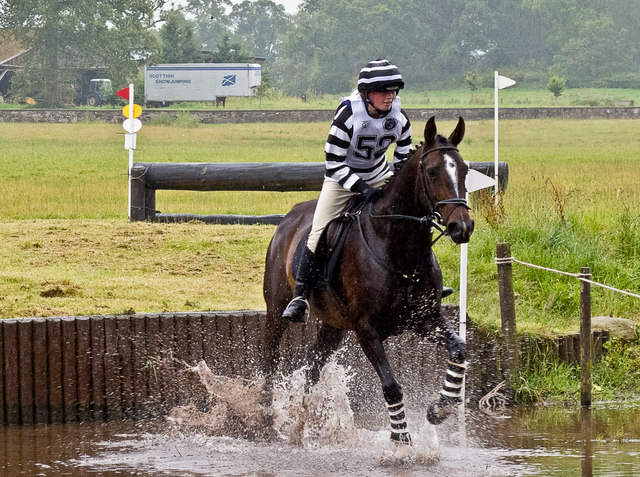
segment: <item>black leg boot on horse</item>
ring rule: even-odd
[[[304,323],[306,315],[309,309],[308,299],[313,288],[315,280],[314,253],[309,248],[305,246],[303,251],[298,269],[295,278],[294,296],[282,313],[282,317],[287,319],[292,322],[299,323]]]

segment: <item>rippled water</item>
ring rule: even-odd
[[[0,428],[0,475],[198,476],[391,476],[395,477],[434,476],[493,476],[544,475],[621,476],[640,475],[640,406],[596,405],[591,411],[581,412],[579,408],[541,407],[509,410],[507,415],[490,416],[468,408],[464,417],[456,416],[437,428],[429,425],[420,409],[412,409],[407,415],[415,446],[398,448],[389,442],[384,409],[353,413],[347,395],[350,376],[348,370],[333,364],[326,369],[319,385],[306,395],[302,391],[302,377],[295,374],[279,383],[273,408],[265,409],[259,405],[259,384],[213,376],[205,367],[194,368],[208,394],[208,404],[175,409],[169,419],[154,422],[93,423]],[[260,429],[266,415],[272,418],[276,435],[267,440]]]

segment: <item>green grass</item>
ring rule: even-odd
[[[634,101],[635,106],[640,105],[640,89],[624,89],[586,88],[566,89],[560,97],[556,98],[547,89],[531,89],[522,84],[501,90],[499,94],[500,107],[614,107],[621,101]],[[492,85],[473,92],[466,88],[451,90],[415,91],[409,89],[403,90],[401,95],[403,108],[436,108],[469,107],[494,108],[494,90]],[[335,109],[341,97],[348,95],[350,91],[346,90],[340,94],[309,95],[305,103],[298,97],[285,96],[275,90],[264,98],[250,97],[227,97],[226,110],[247,110],[264,109],[268,110],[287,109]],[[168,109],[195,109],[206,110],[215,109],[215,104],[210,102],[173,103]],[[39,106],[16,105],[0,102],[0,108],[28,108]],[[86,106],[79,106],[78,109],[93,109]]]
[[[37,219],[33,220],[3,221],[0,225],[0,239],[4,245],[0,248],[0,317],[53,316],[141,312],[264,309],[261,293],[264,254],[273,230],[270,226],[216,226],[199,223],[171,224],[132,223],[122,219],[103,220],[89,219]]]
[[[127,222],[127,154],[120,124],[3,124],[0,130],[3,153],[0,157],[0,239],[4,242],[0,258],[0,317],[64,314],[119,313],[126,309],[149,312],[264,308],[261,287],[264,254],[274,227],[219,227],[196,223],[178,225],[133,223]],[[469,314],[476,323],[492,327],[500,326],[495,250],[497,241],[509,242],[516,259],[576,274],[582,266],[590,266],[595,281],[636,293],[640,291],[640,190],[637,163],[640,141],[635,120],[513,120],[500,122],[500,160],[509,162],[509,186],[503,198],[504,216],[496,217],[477,192],[471,200],[477,227],[469,248]],[[182,127],[143,125],[133,159],[148,162],[223,162],[322,161],[327,123],[295,124],[231,124]],[[579,282],[575,279],[514,264],[514,281],[518,327],[522,331],[546,335],[578,329]],[[297,202],[316,197],[316,193],[158,191],[156,206],[161,212],[207,214],[260,214],[285,213]],[[469,161],[493,161],[493,121],[467,122],[467,134],[459,149]],[[640,321],[639,299],[592,287],[592,314],[620,316]],[[459,286],[459,248],[442,239],[435,248],[448,286]],[[454,122],[438,122],[441,132],[450,133]],[[423,124],[415,124],[415,143]],[[447,301],[457,302],[457,294]]]
[[[517,402],[527,404],[543,402],[563,402],[567,404],[576,404],[580,402],[580,370],[577,364],[567,364],[553,358],[549,350],[534,349],[524,356],[520,369],[513,381],[514,397]],[[640,386],[640,347],[614,339],[605,344],[606,353],[598,360],[593,363],[591,376],[593,401],[622,401],[637,400]]]
[[[274,230],[273,226],[219,226],[193,222],[185,224],[132,223],[127,220],[127,158],[121,126],[100,123],[60,124],[2,124],[0,128],[0,242],[0,318],[144,312],[265,309],[261,291],[265,252]],[[491,197],[475,192],[470,200],[477,227],[469,247],[469,315],[478,326],[496,329],[500,324],[495,251],[497,242],[507,241],[516,259],[572,273],[589,265],[595,281],[640,293],[640,179],[637,162],[640,145],[637,120],[552,120],[513,120],[500,122],[500,160],[509,162],[509,185],[497,214]],[[144,122],[133,159],[146,162],[289,162],[322,161],[327,123],[198,125],[186,116],[170,122]],[[579,329],[579,282],[574,278],[513,264],[518,331],[547,336]],[[286,213],[296,202],[316,197],[316,193],[158,191],[157,206],[162,212],[208,214],[259,214]],[[521,403],[554,400],[577,402],[579,390],[578,370],[543,355],[532,357],[521,370],[513,389]],[[638,348],[612,343],[608,355],[593,367],[594,400],[616,399],[638,391]],[[592,314],[625,317],[640,323],[640,300],[592,286]],[[493,121],[471,121],[460,149],[466,160],[493,161]],[[447,284],[459,288],[459,248],[444,239],[435,248]],[[438,123],[441,132],[450,133],[455,123],[446,120]],[[414,142],[418,142],[424,124],[414,124]],[[446,301],[457,303],[457,293]]]

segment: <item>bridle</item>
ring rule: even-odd
[[[430,154],[437,151],[452,151],[459,152],[458,148],[454,146],[440,146],[429,149],[421,154],[419,165],[420,167],[420,176],[422,189],[428,201],[432,214],[437,217],[440,225],[446,224],[450,215],[456,208],[461,206],[466,208],[468,210],[470,209],[465,198],[461,198],[447,199],[433,203],[431,191],[429,184],[426,179],[424,161],[427,157]],[[438,212],[438,208],[449,204],[456,205],[444,221]]]
[[[448,235],[446,228],[446,224],[450,215],[458,207],[464,207],[468,210],[470,209],[465,198],[461,198],[445,199],[434,203],[430,185],[426,178],[424,161],[429,154],[439,151],[459,151],[455,146],[438,146],[422,152],[419,162],[421,183],[422,191],[426,198],[429,205],[429,211],[428,215],[421,217],[399,214],[390,214],[376,215],[371,212],[372,207],[370,203],[366,203],[369,217],[373,219],[395,219],[415,221],[419,222],[420,226],[428,226],[430,230],[434,228],[439,231],[439,235],[434,239],[430,240],[430,248],[443,236]],[[390,272],[400,275],[406,279],[416,282],[420,280],[423,274],[416,269],[412,274],[407,274],[395,269],[376,254],[367,241],[363,229],[361,219],[362,212],[364,207],[352,213],[344,213],[343,216],[356,219],[361,239],[372,257],[384,268]],[[456,205],[444,220],[438,210],[439,207],[450,204]]]
[[[427,150],[421,153],[419,164],[420,170],[419,172],[422,191],[427,200],[429,207],[429,211],[428,215],[421,217],[399,214],[390,214],[376,215],[371,212],[371,208],[369,208],[369,216],[374,219],[396,219],[416,221],[423,225],[426,225],[439,231],[439,235],[431,241],[431,245],[435,244],[442,236],[448,235],[446,228],[446,224],[451,214],[458,207],[464,207],[468,210],[470,209],[465,198],[453,198],[434,202],[430,186],[426,178],[426,174],[424,161],[431,153],[439,151],[452,151],[459,152],[458,148],[454,146],[439,146]],[[456,205],[445,219],[437,210],[442,206],[451,204]]]

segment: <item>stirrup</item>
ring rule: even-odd
[[[445,298],[453,294],[454,292],[453,288],[445,286],[443,286],[442,293],[442,298]]]
[[[283,312],[282,317],[287,319],[292,322],[299,323],[304,323],[306,313],[309,308],[309,303],[307,299],[301,296],[295,296],[289,303]]]

